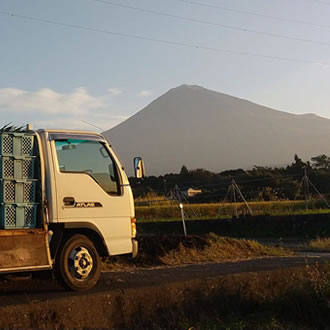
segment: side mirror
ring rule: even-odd
[[[144,178],[145,174],[145,169],[143,159],[140,157],[135,157],[134,160],[134,165],[135,177],[139,179]]]

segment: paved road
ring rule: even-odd
[[[78,293],[66,291],[53,280],[28,279],[22,280],[10,280],[2,279],[0,282],[0,306],[4,306],[28,303],[32,303],[74,296],[86,296],[101,292],[110,292],[114,290],[124,290],[132,288],[145,288],[198,279],[217,277],[224,275],[252,272],[267,271],[286,268],[303,267],[307,264],[313,265],[317,262],[322,263],[330,262],[330,253],[299,253],[295,256],[291,257],[275,257],[252,260],[214,264],[198,264],[173,267],[163,267],[148,269],[136,269],[131,271],[119,272],[107,272],[102,274],[99,284],[92,290],[82,293]]]

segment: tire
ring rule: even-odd
[[[55,277],[64,287],[74,291],[81,291],[90,289],[95,286],[100,276],[101,270],[101,265],[98,253],[94,245],[85,235],[75,234],[64,241],[57,254],[55,262]]]

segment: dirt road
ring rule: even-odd
[[[165,267],[149,269],[138,269],[128,272],[115,272],[103,273],[100,281],[96,288],[90,291],[82,293],[77,293],[65,291],[53,280],[32,279],[28,280],[9,280],[2,279],[0,283],[0,327],[47,327],[51,326],[80,327],[118,327],[144,324],[143,318],[147,318],[159,309],[163,310],[170,306],[180,304],[184,301],[193,299],[197,292],[206,294],[220,285],[224,285],[225,278],[230,278],[230,290],[243,281],[253,274],[268,274],[267,278],[275,272],[278,284],[283,276],[289,276],[304,268],[307,264],[324,263],[330,261],[330,254],[299,254],[293,257],[277,257],[218,264],[204,264],[188,265],[177,267]]]

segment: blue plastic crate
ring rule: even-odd
[[[5,156],[33,156],[34,148],[35,137],[33,133],[5,132],[0,132],[0,155]]]
[[[36,197],[36,190],[37,180],[0,180],[0,202],[5,203],[33,203],[37,202]]]
[[[20,157],[22,158],[2,156],[0,163],[0,179],[36,179],[35,174],[35,165],[36,157]]]
[[[38,204],[27,203],[23,203],[19,204],[19,203],[12,204],[2,203],[0,207],[0,225],[1,229],[8,229],[31,228],[35,228],[37,224],[38,208]]]

